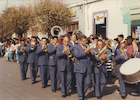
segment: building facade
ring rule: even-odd
[[[83,34],[87,35],[85,36],[90,36],[91,34],[102,35],[103,37],[107,37],[113,39],[117,37],[117,35],[122,34],[126,37],[129,35],[132,35],[132,32],[133,26],[136,26],[140,24],[138,20],[140,18],[138,14],[136,13],[140,12],[140,7],[138,2],[139,0],[100,0],[83,0],[83,1],[71,4],[68,6],[74,11],[76,11],[76,13],[74,17],[74,22],[78,22],[79,24],[79,30],[81,30]],[[137,21],[137,25],[136,23]]]

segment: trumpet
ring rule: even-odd
[[[25,50],[25,47],[23,47],[24,49],[22,49],[22,52],[24,56],[26,54]]]
[[[71,53],[69,48],[69,51],[67,52],[67,56],[68,58],[72,58],[73,55]],[[70,48],[68,46],[66,47]]]
[[[31,46],[31,50],[34,50],[34,46]]]
[[[47,45],[44,45],[44,51],[47,52],[48,50],[49,49],[45,46]]]
[[[31,50],[34,50],[35,49],[34,44],[35,46],[35,42],[31,42]]]
[[[93,55],[97,53],[93,50],[93,47],[87,44],[86,43],[87,48],[89,46],[90,48],[89,52]]]

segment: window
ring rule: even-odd
[[[80,22],[72,22],[70,26],[69,24],[68,31],[73,31],[79,28],[78,24],[79,25],[78,23]]]

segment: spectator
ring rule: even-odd
[[[130,59],[134,57],[133,54],[134,49],[133,48],[132,42],[132,38],[133,37],[129,36],[127,38],[127,44],[126,48],[128,53],[128,55]]]
[[[17,52],[18,48],[20,45],[18,38],[17,40],[16,38],[15,43],[16,43],[15,48],[16,60],[18,64],[19,62],[19,56]]]
[[[112,55],[111,56],[112,52],[107,51],[107,53],[108,55],[111,55],[109,58],[108,61],[106,62],[106,69],[107,69],[107,80],[109,84],[111,84],[111,80],[112,80],[112,65],[114,65],[112,64]],[[111,54],[110,54],[111,53]]]
[[[10,49],[11,47],[12,52],[11,55],[12,53],[12,58],[14,61],[15,55],[15,42],[13,40],[9,43],[11,44]]]
[[[136,42],[136,38],[134,38],[132,43],[134,51],[133,50],[133,55],[135,58],[135,55],[138,50],[137,43]]]
[[[6,55],[5,53],[6,59],[7,61],[11,61],[12,57],[12,49],[8,43],[6,50]]]
[[[4,54],[4,44],[2,40],[2,38],[0,38],[0,56],[1,58]]]

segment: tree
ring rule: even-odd
[[[67,7],[69,5],[67,5],[61,0],[39,0],[34,4],[33,8],[35,13],[36,18],[35,21],[34,20],[36,27],[37,25],[38,30],[44,34],[48,34],[48,38],[51,34],[50,33],[51,28],[55,25],[57,25],[63,28],[63,29],[67,27],[72,20],[71,14],[71,10]]]
[[[5,31],[6,31],[5,36],[7,35],[11,35],[10,36],[14,33],[17,33],[19,37],[22,37],[22,34],[28,30],[31,24],[31,22],[34,16],[31,9],[29,7],[22,5],[18,7],[16,7],[14,6],[10,8],[6,8],[6,9],[2,15],[1,18],[3,22],[3,25],[6,30]],[[4,29],[2,30],[4,31]]]

